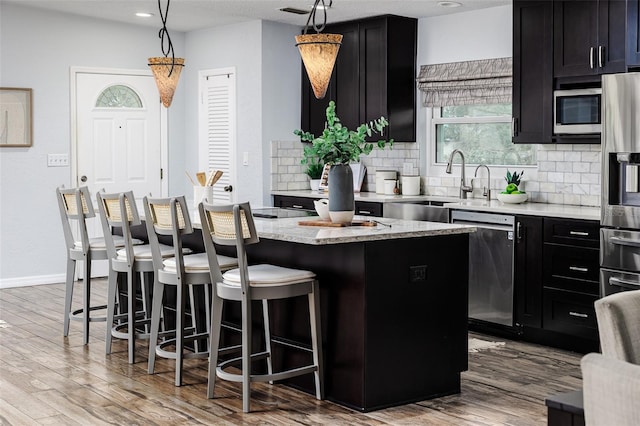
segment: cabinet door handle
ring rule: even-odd
[[[590,47],[589,60],[590,65],[590,69],[593,69],[594,67],[594,57],[593,59],[594,52],[594,48],[592,47]]]
[[[517,121],[516,117],[513,117],[512,120],[512,137],[515,137],[517,133]]]
[[[294,205],[296,204],[292,205],[292,208],[301,209],[304,207],[300,205]]]
[[[516,237],[519,242],[522,238],[522,227],[521,222],[517,222],[516,229]]]
[[[575,266],[571,266],[570,265],[569,270],[573,271],[584,272],[588,272],[588,268]]]
[[[581,313],[577,312],[570,311],[569,314],[571,316],[582,318],[588,318],[588,314]]]
[[[599,46],[598,49],[598,64],[601,69],[603,66],[603,56],[604,48],[603,46]]]
[[[580,231],[570,231],[569,233],[570,235],[581,236],[589,236],[589,234],[588,232]]]

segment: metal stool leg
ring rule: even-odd
[[[75,273],[76,261],[72,259],[68,259],[67,262],[66,279],[65,302],[64,323],[64,330],[63,334],[65,337],[68,336],[69,330],[71,310]]]

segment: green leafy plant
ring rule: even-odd
[[[518,194],[525,193],[525,191],[520,191],[518,187],[521,183],[521,181],[524,171],[521,171],[519,175],[515,170],[512,174],[507,168],[507,172],[505,178],[507,184],[505,190],[500,193],[505,194]]]
[[[308,132],[295,129],[294,133],[304,141],[313,143],[310,147],[305,147],[305,157],[302,161],[308,161],[306,148],[313,151],[323,164],[347,164],[359,160],[360,154],[369,155],[375,145],[365,140],[375,134],[383,135],[383,130],[390,123],[383,117],[359,125],[355,131],[350,130],[342,125],[335,111],[336,106],[334,101],[330,101],[326,111],[327,125],[322,134],[317,137]],[[380,139],[376,144],[378,148],[383,149],[387,146],[393,146],[393,139]]]

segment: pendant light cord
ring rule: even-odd
[[[161,40],[161,48],[164,56],[167,57],[170,53],[172,58],[172,63],[170,71],[168,76],[171,76],[175,65],[175,55],[173,45],[166,25],[170,1],[168,0],[164,14],[163,13],[161,5],[161,0],[158,0],[158,7],[161,19],[163,25],[159,32],[159,37]]]
[[[327,7],[325,4],[325,0],[315,0],[314,6],[309,14],[309,16],[305,25],[304,34],[308,34],[307,33],[309,27],[309,23],[312,22],[314,30],[318,33],[322,32],[326,26],[327,14]],[[316,14],[319,3],[322,3],[323,17],[323,21],[321,25],[322,26],[318,26],[316,22]],[[329,0],[329,4],[328,8],[332,6],[332,0]]]

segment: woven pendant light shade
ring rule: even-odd
[[[343,36],[339,34],[328,34],[321,33],[317,34],[311,34],[299,35],[295,37],[296,42],[316,98],[320,99],[324,98],[331,76]]]
[[[153,73],[161,98],[162,104],[167,108],[171,105],[172,99],[177,86],[182,69],[184,66],[184,58],[175,58],[175,60],[169,57],[152,57],[148,59],[148,63]],[[172,63],[173,65],[173,70],[171,73]]]

